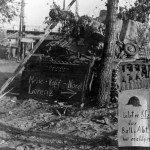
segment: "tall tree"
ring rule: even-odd
[[[111,86],[112,68],[112,61],[114,56],[115,48],[114,48],[116,41],[116,26],[117,12],[119,0],[108,0],[107,5],[107,14],[106,21],[107,19],[106,26],[105,38],[104,49],[102,55],[101,62],[100,60],[99,77],[99,90],[98,99],[100,103],[100,105],[103,105],[107,103],[110,99],[110,90]]]
[[[7,22],[9,22],[13,20],[14,16],[17,16],[18,9],[18,5],[19,3],[14,0],[0,0],[0,23]]]

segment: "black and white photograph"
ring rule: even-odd
[[[0,0],[0,150],[150,150],[150,0]]]

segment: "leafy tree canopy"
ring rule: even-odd
[[[13,19],[16,15],[17,16],[18,9],[18,5],[19,3],[14,0],[0,0],[0,21],[1,23],[8,22],[10,23]]]
[[[135,5],[128,9],[126,8],[128,7],[120,7],[119,17],[120,19],[129,20],[129,19],[141,22],[142,23],[148,22],[149,21],[150,9],[150,1],[148,0],[136,0],[134,4]]]

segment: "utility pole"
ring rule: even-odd
[[[24,8],[25,4],[24,0],[21,0],[21,4],[20,17],[19,31],[18,44],[18,61],[22,60],[23,48],[23,44],[22,46],[21,40],[23,36],[23,28],[25,23],[24,22]]]
[[[65,10],[65,0],[63,0],[63,10]]]
[[[25,37],[25,18],[24,20],[25,16],[24,12],[25,10],[25,0],[22,0],[22,38]],[[26,58],[25,57],[25,46],[26,44],[25,43],[21,43],[22,51],[22,59]]]

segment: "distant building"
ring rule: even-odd
[[[9,34],[7,32],[7,37],[10,45],[13,47],[17,47],[18,41],[17,43],[18,39],[18,35],[19,36],[18,32],[15,33],[11,34],[13,33]]]
[[[18,55],[20,55],[21,60],[22,59],[25,57],[26,53],[27,53],[32,49],[33,49],[35,43],[41,39],[41,38],[44,34],[44,32],[38,31],[25,31],[21,40],[21,54],[18,54],[18,40],[19,34],[17,30],[7,30],[7,36],[9,44],[9,45],[11,48],[12,53]],[[58,40],[58,36],[56,35],[59,33],[50,33],[52,34],[48,36],[45,40],[52,41]],[[14,55],[13,56],[14,58]]]

